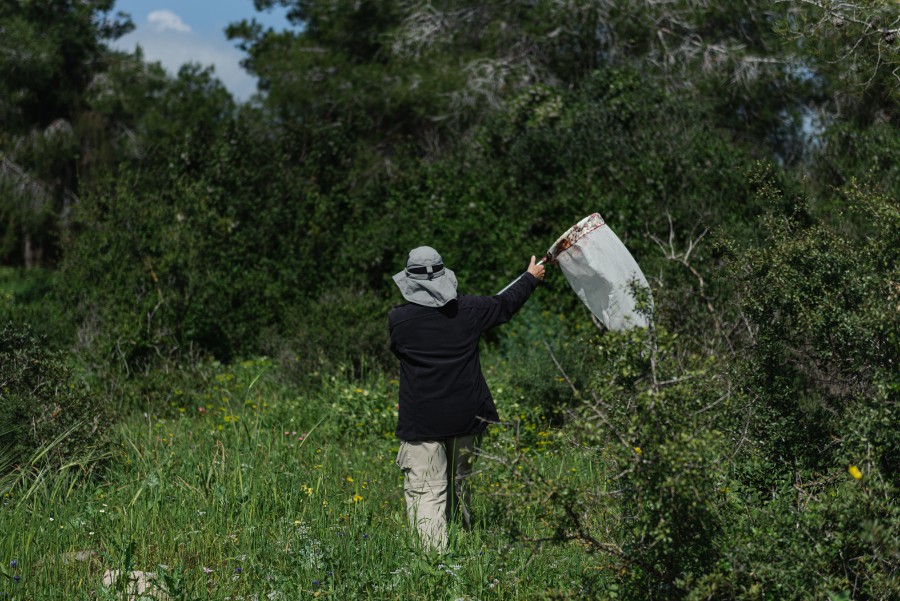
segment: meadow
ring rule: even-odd
[[[115,425],[108,457],[76,460],[57,471],[27,470],[4,496],[0,522],[0,556],[4,563],[0,594],[4,599],[121,599],[125,578],[108,587],[102,584],[108,570],[152,572],[156,577],[138,598],[207,599],[509,599],[564,598],[568,594],[613,593],[603,576],[604,557],[579,546],[542,545],[539,514],[519,523],[515,537],[503,516],[505,504],[515,503],[516,485],[507,473],[523,467],[484,458],[473,480],[477,527],[465,532],[454,530],[451,552],[442,556],[423,553],[410,536],[405,519],[401,475],[393,461],[399,445],[392,432],[396,411],[396,381],[377,375],[356,380],[342,373],[326,378],[315,394],[305,394],[279,381],[270,360],[263,359],[230,365],[207,364],[205,384],[189,391],[174,389],[166,416],[135,411]],[[554,476],[581,480],[599,477],[586,458],[555,445],[547,417],[519,406],[501,382],[496,391],[500,411],[514,419],[507,424],[494,426],[483,445],[489,455],[521,458],[528,466]]]

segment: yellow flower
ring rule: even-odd
[[[861,479],[863,475],[859,468],[854,465],[848,467],[848,471],[853,478],[857,480]]]
[[[357,494],[355,494],[353,498],[353,501],[356,502],[363,500],[363,498],[361,495]]]
[[[638,454],[638,455],[642,455],[642,450],[640,447],[636,446],[635,448],[634,446],[634,452]]]
[[[346,479],[346,480],[348,483],[352,483],[354,482],[353,478],[348,476]]]

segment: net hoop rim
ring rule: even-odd
[[[595,212],[584,218],[570,228],[554,242],[548,250],[546,255],[548,259],[552,261],[557,259],[563,253],[568,250],[579,240],[588,234],[606,225],[605,221],[600,214]],[[582,229],[593,220],[597,220],[588,229]]]

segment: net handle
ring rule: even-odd
[[[500,291],[495,295],[499,295],[505,292],[520,280],[527,273],[527,269],[526,272],[524,272],[516,278]],[[546,255],[539,260],[535,265],[539,266],[544,264],[548,260],[548,256]]]

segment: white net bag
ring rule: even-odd
[[[594,213],[572,227],[552,245],[545,259],[557,262],[575,292],[595,316],[610,330],[622,330],[649,326],[647,314],[637,311],[635,293],[643,289],[652,308],[652,299],[647,281],[637,263],[624,245],[598,213]]]

